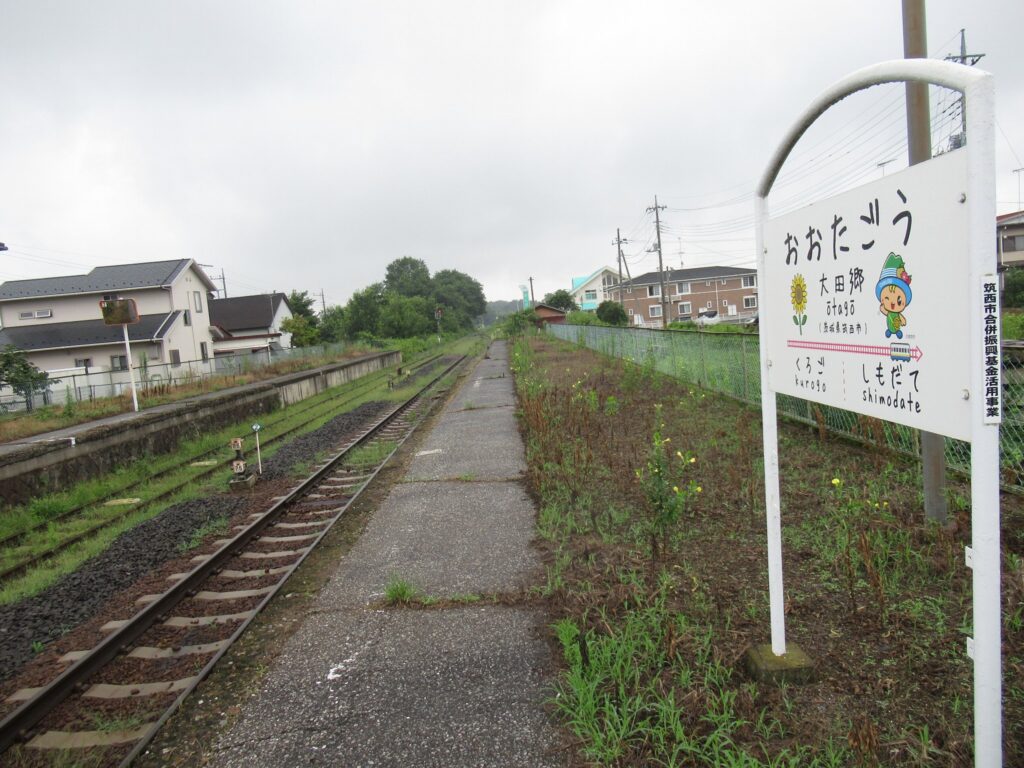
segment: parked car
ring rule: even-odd
[[[698,325],[704,326],[718,324],[722,319],[717,310],[707,310],[699,313],[696,321]]]

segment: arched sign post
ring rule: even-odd
[[[1001,766],[1001,641],[999,465],[999,427],[1001,411],[998,286],[994,231],[994,84],[990,73],[950,62],[914,59],[879,63],[853,73],[822,93],[793,125],[764,171],[755,196],[756,244],[758,256],[762,406],[772,653],[786,654],[776,408],[777,392],[968,441],[971,445],[972,542],[965,555],[972,572],[974,638],[968,638],[966,651],[974,663],[975,763],[979,766]],[[881,83],[926,82],[963,92],[967,111],[968,146],[771,220],[765,201],[786,158],[802,135],[827,109],[851,94]]]

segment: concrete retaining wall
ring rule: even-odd
[[[83,424],[71,430],[61,430],[61,437],[48,439],[44,436],[0,454],[0,507],[17,505],[40,495],[66,489],[83,480],[101,475],[143,457],[174,451],[181,441],[300,401],[331,388],[401,362],[401,352],[383,352],[309,371],[300,372],[151,409],[108,423]],[[73,441],[66,435],[73,431]]]

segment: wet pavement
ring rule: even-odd
[[[208,765],[229,766],[553,766],[566,764],[556,731],[545,708],[553,666],[541,609],[522,605],[471,602],[475,596],[517,595],[539,579],[540,563],[530,544],[536,513],[520,479],[526,463],[514,413],[515,398],[505,342],[495,342],[421,441],[403,482],[395,486],[317,599],[315,607],[269,670],[257,694],[243,703],[236,723],[216,738]],[[388,583],[407,580],[423,595],[456,600],[427,608],[379,608]]]

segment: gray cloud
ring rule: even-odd
[[[441,2],[325,3],[302,2],[50,3],[7,1],[1,5],[3,117],[0,121],[0,239],[13,247],[0,264],[0,280],[73,271],[73,266],[190,256],[225,269],[231,294],[277,289],[323,290],[332,304],[382,276],[386,263],[406,253],[424,259],[433,270],[455,267],[480,279],[489,298],[511,298],[531,274],[540,293],[567,285],[570,277],[614,261],[615,227],[638,238],[630,253],[636,271],[652,266],[642,249],[651,229],[643,214],[656,192],[667,205],[666,257],[682,247],[691,265],[741,260],[752,250],[741,224],[751,205],[683,212],[748,193],[783,131],[813,95],[852,69],[902,53],[898,3],[869,0],[860,4],[782,3]],[[1018,154],[1024,153],[1024,65],[1017,40],[1024,10],[1012,0],[964,4],[932,1],[928,9],[931,48],[952,50],[951,37],[966,26],[970,49],[989,53],[980,65],[996,73],[999,124]],[[809,164],[813,141],[860,132],[867,140],[848,163],[789,169],[807,178],[788,190],[809,195],[858,168],[869,173],[903,118],[900,107],[870,119],[873,107],[892,95],[865,93],[838,107],[793,157]],[[1001,211],[1015,207],[1017,159],[997,132],[997,182]]]

